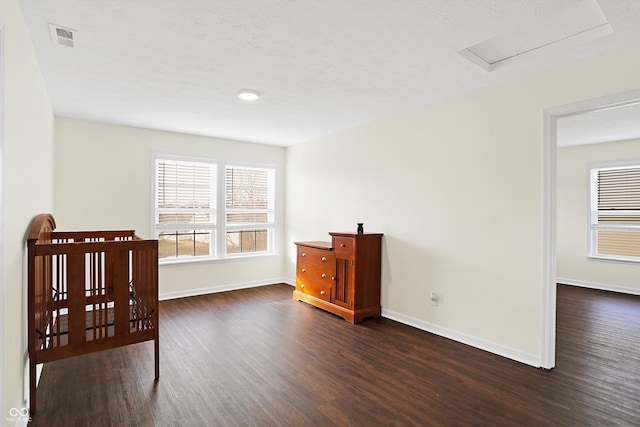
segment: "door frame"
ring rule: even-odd
[[[0,313],[4,316],[4,305],[5,301],[4,294],[4,278],[5,274],[4,269],[4,177],[4,78],[5,28],[4,21],[0,16]],[[6,378],[4,370],[4,326],[0,326],[0,377]],[[4,411],[4,384],[0,384],[0,411]],[[1,319],[0,324],[4,325],[4,319]]]
[[[543,272],[540,355],[540,363],[542,368],[551,369],[555,366],[556,316],[556,292],[557,244],[556,240],[557,229],[557,120],[561,118],[626,106],[640,103],[640,89],[624,92],[550,108],[543,111],[543,158],[544,164],[543,171],[544,177],[543,190]]]

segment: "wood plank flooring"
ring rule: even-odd
[[[31,423],[35,426],[375,426],[432,426],[549,426],[558,425],[583,426],[640,425],[640,298],[559,285],[558,294],[557,367],[551,371],[540,370],[382,318],[366,320],[354,326],[335,316],[291,299],[292,286],[275,285],[161,302],[161,379],[154,384],[152,343],[144,343],[46,364],[38,388],[39,409]]]

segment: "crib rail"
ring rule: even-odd
[[[133,230],[73,232],[55,232],[55,221],[50,214],[36,216],[28,237],[29,315],[29,354],[32,367],[32,377],[35,377],[35,365],[65,358],[149,340],[155,340],[155,377],[159,377],[158,340],[158,311],[157,240],[145,240],[138,238]],[[35,381],[32,381],[31,410],[35,413]]]

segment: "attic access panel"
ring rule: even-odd
[[[553,48],[558,49],[569,49],[573,46],[611,34],[613,30],[606,17],[595,0],[567,5],[554,11],[553,15],[548,15],[532,21],[527,25],[510,32],[499,35],[464,49],[458,52],[461,56],[488,71],[493,71],[496,67],[501,66],[521,60],[535,52],[544,52]]]

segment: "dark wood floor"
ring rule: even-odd
[[[292,301],[290,285],[278,285],[161,302],[161,379],[154,384],[152,343],[145,343],[46,364],[40,381],[38,407],[33,426],[137,425],[216,426],[343,426],[420,425],[465,426],[640,425],[640,298],[559,285],[558,300],[557,367],[551,371],[537,369],[382,318],[367,320],[355,326],[306,304]]]

